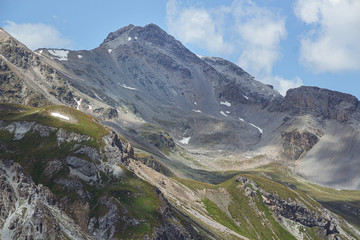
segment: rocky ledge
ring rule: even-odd
[[[292,221],[300,224],[304,226],[312,228],[317,227],[317,235],[322,239],[338,239],[337,235],[339,232],[340,227],[336,216],[325,209],[320,207],[312,208],[300,202],[298,202],[289,198],[287,199],[283,199],[276,194],[270,193],[261,188],[254,181],[242,176],[236,177],[236,181],[242,183],[242,188],[247,196],[254,197],[258,194],[260,194],[262,198],[264,203],[268,206],[277,217],[279,219],[282,217],[288,219]]]
[[[352,114],[357,110],[359,102],[357,98],[352,95],[326,89],[322,89],[317,87],[311,87],[304,86],[297,88],[288,90],[288,91],[284,99],[280,103],[275,101],[269,109],[271,111],[291,112],[294,115],[298,115],[311,114],[317,117],[321,117],[325,119],[334,119],[342,123],[347,122]]]

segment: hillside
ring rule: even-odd
[[[0,154],[2,198],[0,209],[1,239],[35,238],[43,239],[359,239],[360,181],[358,156],[360,152],[360,115],[358,98],[348,94],[307,86],[289,90],[284,98],[271,86],[259,82],[239,66],[221,58],[197,56],[153,23],[142,27],[130,25],[109,34],[100,46],[92,50],[40,49],[32,51],[4,31],[0,31]]]

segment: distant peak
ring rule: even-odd
[[[139,26],[135,26],[131,24],[108,34],[107,38],[105,39],[101,45],[105,45],[109,46],[113,48],[114,47],[131,42],[133,40],[139,40],[144,41],[151,42],[158,45],[163,45],[166,41],[170,39],[168,34],[162,29],[157,25],[153,23],[149,23],[143,27]]]

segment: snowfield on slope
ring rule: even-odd
[[[222,100],[220,103],[221,105],[225,105],[229,107],[231,106],[231,103],[227,101],[223,102]]]
[[[68,55],[69,51],[67,50],[48,50],[49,53],[56,58],[61,61],[67,61],[68,59]]]
[[[51,115],[58,118],[66,120],[70,120],[70,118],[69,117],[57,112],[52,112]]]
[[[260,133],[263,134],[263,129],[262,129],[254,124],[247,122],[243,119],[241,118],[239,118],[240,121],[245,122],[252,126],[253,127],[257,128]]]
[[[180,143],[184,144],[188,144],[190,139],[192,138],[190,137],[183,137],[180,141]]]

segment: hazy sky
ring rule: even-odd
[[[129,24],[143,26],[149,23],[155,23],[179,40],[193,52],[204,56],[219,56],[234,62],[261,81],[271,84],[283,95],[288,88],[304,85],[318,86],[352,94],[360,98],[360,0],[288,0],[284,1],[274,0],[219,0],[187,1],[173,0],[91,1],[9,0],[0,0],[0,26],[32,49],[43,47],[66,48],[75,50],[96,48],[109,33]]]

